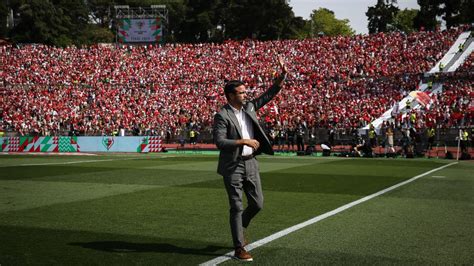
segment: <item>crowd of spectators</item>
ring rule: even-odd
[[[424,128],[440,128],[463,127],[469,128],[474,126],[474,58],[474,53],[472,53],[456,72],[435,74],[434,80],[434,85],[438,84],[442,86],[442,90],[438,93],[434,93],[428,90],[427,93],[432,100],[426,108],[413,109],[404,115],[400,114],[397,118],[397,127],[407,127],[412,126],[419,129]]]
[[[0,129],[16,131],[23,135],[33,134],[52,135],[67,131],[83,135],[109,135],[121,129],[137,134],[164,135],[168,132],[175,135],[185,128],[194,127],[201,131],[210,130],[214,114],[225,101],[222,88],[226,80],[239,79],[247,83],[249,97],[255,97],[271,85],[276,69],[275,55],[284,55],[290,74],[282,92],[258,114],[268,127],[289,126],[301,120],[309,127],[357,128],[368,124],[417,87],[423,74],[435,65],[447,51],[463,29],[454,28],[446,31],[418,32],[406,35],[398,32],[346,37],[324,37],[302,40],[254,41],[228,41],[222,44],[175,44],[140,46],[117,46],[98,45],[80,48],[76,47],[60,48],[43,45],[6,46],[0,47]],[[459,82],[449,85],[447,91],[436,99],[435,109],[425,113],[427,120],[452,117],[466,110],[466,97],[472,98],[472,83]],[[472,55],[466,67],[472,68]]]

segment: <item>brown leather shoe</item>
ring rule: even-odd
[[[253,261],[253,259],[251,255],[242,247],[239,247],[235,249],[235,251],[234,258],[240,261],[244,261],[248,262]]]

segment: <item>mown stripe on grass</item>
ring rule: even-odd
[[[251,250],[257,248],[270,242],[285,236],[300,229],[318,222],[355,206],[369,200],[379,196],[400,187],[410,183],[422,177],[443,169],[450,166],[458,163],[459,162],[454,162],[449,164],[433,169],[392,186],[375,193],[362,198],[342,206],[329,212],[323,214],[301,223],[280,231],[262,239],[252,243],[246,246],[246,250],[250,251]],[[233,258],[233,250],[221,256],[209,261],[205,262],[199,265],[216,265],[226,261]]]
[[[34,181],[8,180],[0,180],[0,208],[0,212],[14,211],[34,208],[57,204],[74,202],[100,198],[115,195],[157,188],[161,186],[151,185],[138,185],[82,183]]]
[[[106,162],[110,161],[127,160],[132,160],[137,158],[128,158],[124,159],[122,158],[120,159],[109,159],[89,160],[74,161],[60,162],[40,163],[19,164],[15,165],[0,165],[0,167],[12,167],[31,166],[35,166],[54,165],[61,165],[76,164],[87,163]]]

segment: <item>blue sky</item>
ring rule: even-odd
[[[296,16],[300,16],[306,19],[308,19],[312,11],[321,7],[334,11],[336,18],[341,19],[350,19],[350,26],[358,33],[368,33],[367,25],[368,25],[367,17],[365,14],[369,6],[372,6],[376,4],[377,0],[288,0],[289,4],[292,8]],[[398,7],[401,9],[419,9],[419,7],[416,0],[398,0]]]

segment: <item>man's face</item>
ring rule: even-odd
[[[242,104],[245,102],[246,96],[246,90],[245,85],[241,85],[235,88],[235,92],[230,94],[230,96],[232,103],[237,104]]]

